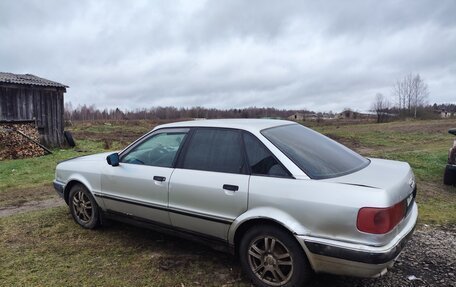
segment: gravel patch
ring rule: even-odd
[[[357,286],[375,287],[386,286],[441,286],[456,287],[456,227],[447,228],[426,225],[422,225],[416,230],[412,238],[408,243],[394,266],[384,276],[374,279],[365,279],[327,275],[316,275],[308,286],[311,287],[336,286],[340,287]]]

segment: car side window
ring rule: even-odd
[[[182,168],[208,171],[232,173],[242,173],[245,168],[244,159],[242,151],[241,138],[240,132],[236,130],[204,128],[201,128],[194,131],[182,160]]]
[[[166,167],[172,167],[175,158],[180,146],[181,145],[186,134],[185,132],[164,132],[152,136],[142,142],[136,146],[120,159],[122,163],[138,164],[151,166]]]
[[[263,175],[283,177],[289,177],[288,173],[283,167],[275,158],[271,153],[256,137],[249,133],[244,133],[243,136],[245,147],[246,152],[252,175]]]

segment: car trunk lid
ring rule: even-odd
[[[415,188],[415,179],[412,171],[408,163],[403,162],[372,158],[370,164],[364,168],[356,172],[339,177],[328,179],[324,181],[361,186],[385,190],[390,206],[407,198],[411,195]]]

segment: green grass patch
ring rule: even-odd
[[[66,207],[60,207],[8,217],[0,219],[0,277],[2,286],[220,286],[231,283],[230,286],[250,286],[247,282],[240,278],[240,269],[231,256],[214,251],[198,244],[146,230],[115,223],[111,226],[95,230],[87,230],[80,227],[72,220]]]
[[[444,171],[448,154],[447,155],[447,151],[439,151],[437,150],[433,151],[420,150],[416,151],[408,151],[388,153],[388,152],[378,155],[381,157],[387,159],[395,160],[404,161],[408,162],[411,166],[414,172],[417,179],[428,182],[442,182],[442,178]]]
[[[446,200],[440,196],[433,198],[427,198],[427,196],[421,196],[421,195],[417,198],[419,209],[419,222],[429,224],[450,225],[454,225],[456,222],[456,206],[454,198]]]
[[[51,183],[54,177],[55,167],[59,161],[78,156],[104,151],[102,143],[88,140],[79,140],[77,148],[65,149],[54,149],[52,154],[39,157],[23,159],[0,161],[0,192],[12,189],[17,189],[33,187]]]

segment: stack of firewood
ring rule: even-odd
[[[27,138],[15,131],[16,130],[20,131],[34,140],[39,142],[39,134],[37,129],[34,123],[0,123],[0,160],[11,159],[16,159],[30,157],[40,156],[45,154],[45,152],[41,147],[27,139]]]

